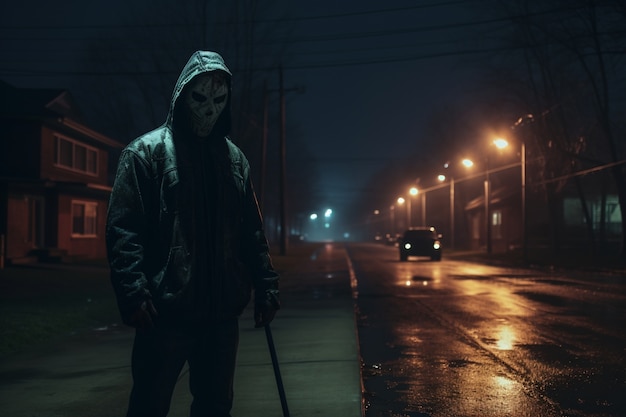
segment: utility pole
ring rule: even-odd
[[[286,180],[286,121],[285,98],[285,91],[283,81],[283,69],[281,64],[279,71],[279,83],[280,105],[280,187],[279,191],[280,209],[280,254],[285,256],[287,249],[287,223]]]
[[[454,250],[455,244],[455,206],[454,208],[455,202],[455,188],[454,179],[451,175],[450,180],[450,190],[449,194],[450,202],[450,249]]]
[[[285,93],[295,91],[301,93],[305,91],[304,87],[297,87],[285,89],[283,79],[283,69],[281,64],[279,70],[279,87],[277,90],[269,89],[266,82],[264,86],[264,94],[263,151],[263,157],[261,179],[261,204],[264,204],[265,188],[266,181],[265,181],[267,165],[268,120],[269,106],[269,94],[275,92],[279,92],[280,110],[279,159],[279,225],[280,229],[279,236],[280,255],[285,255],[287,250],[288,242],[287,197],[286,152],[286,104]]]
[[[486,250],[487,254],[492,254],[492,238],[491,234],[492,230],[491,225],[490,211],[491,187],[489,167],[489,157],[487,154],[486,161],[486,166],[484,186],[484,202],[485,214],[484,212],[485,224]]]
[[[265,198],[266,184],[267,154],[268,132],[269,95],[268,84],[265,80],[263,87],[263,122],[262,143],[261,156],[260,179],[260,200],[261,212],[265,215]]]

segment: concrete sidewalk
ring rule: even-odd
[[[312,253],[300,254],[292,269],[281,273],[282,309],[272,324],[272,329],[291,417],[361,417],[362,384],[349,267],[345,252],[339,245],[310,245],[317,250]],[[112,417],[124,415],[131,385],[130,360],[133,331],[123,326],[106,326],[62,341],[48,347],[10,356],[0,361],[0,417]],[[280,417],[282,411],[264,330],[253,328],[252,309],[247,309],[240,322],[240,345],[236,375],[233,417]],[[187,416],[191,398],[188,391],[186,368],[182,373],[173,398],[170,416],[178,417]]]

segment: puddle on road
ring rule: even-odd
[[[448,276],[454,279],[465,280],[481,280],[506,278],[511,279],[534,279],[543,276],[539,274],[452,274]]]

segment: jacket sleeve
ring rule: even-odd
[[[245,255],[246,263],[252,276],[253,285],[255,293],[255,300],[268,300],[273,303],[276,309],[280,308],[279,293],[279,275],[274,269],[270,255],[268,242],[264,231],[262,218],[252,184],[249,175],[249,167],[246,162],[244,172],[244,185],[245,189],[244,196],[243,223],[243,246]]]
[[[111,195],[108,209],[106,231],[106,241],[110,270],[110,277],[122,318],[126,324],[129,317],[143,301],[150,298],[145,271],[145,252],[148,236],[146,200],[150,193],[149,188],[151,183],[149,168],[146,162],[131,150],[124,150],[121,155]]]

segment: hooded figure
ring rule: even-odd
[[[123,323],[136,328],[132,357],[133,386],[127,416],[167,416],[175,383],[186,361],[190,365],[190,391],[194,397],[191,407],[191,416],[229,417],[233,399],[233,381],[238,340],[238,319],[254,293],[256,328],[270,323],[279,307],[278,276],[273,268],[258,206],[250,178],[249,164],[243,153],[228,137],[231,123],[231,75],[220,54],[198,50],[191,57],[181,73],[174,89],[166,122],[158,128],[132,141],[121,154],[108,209],[106,240],[112,281]]]

